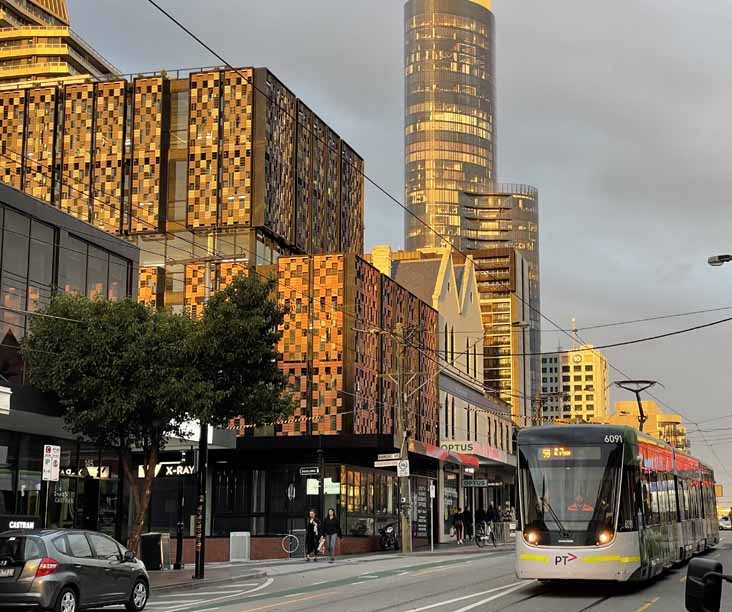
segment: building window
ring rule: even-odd
[[[448,438],[449,436],[449,425],[448,402],[449,400],[447,395],[445,396],[444,415],[444,425],[445,437]]]
[[[475,410],[473,414],[474,420],[474,440],[478,442],[478,417],[477,410]]]
[[[451,327],[450,334],[450,344],[451,342],[450,351],[450,356],[451,354],[450,360],[453,365],[454,365],[454,352],[455,346],[454,327]]]
[[[575,365],[573,369],[574,372],[580,372],[582,371],[582,367],[579,365]]]
[[[585,367],[585,371],[590,372],[592,372],[594,368],[593,369],[593,365],[586,365]]]
[[[470,375],[470,353],[469,338],[466,337],[466,341],[465,358],[466,362],[467,374]],[[474,374],[475,376],[475,371]]]
[[[448,343],[449,339],[448,334],[448,328],[446,323],[445,322],[444,329],[444,355],[445,361],[448,361],[449,357],[448,350]]]
[[[86,243],[71,236],[68,236],[60,251],[60,267],[61,271],[60,286],[65,293],[85,293],[86,287],[86,269],[87,247]]]
[[[90,245],[88,249],[88,264],[86,294],[91,299],[98,297],[107,298],[107,287],[109,264],[109,255],[106,251]]]
[[[570,372],[570,367],[566,365],[562,366],[562,372]]]
[[[455,439],[455,401],[454,397],[452,398],[451,399],[451,430],[452,438]]]
[[[467,440],[470,440],[471,434],[471,429],[470,410],[470,406],[468,405],[466,409],[466,413],[467,433]]]

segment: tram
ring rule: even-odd
[[[643,581],[717,544],[719,539],[713,471],[697,459],[677,451],[664,442],[629,427],[579,424],[528,428],[518,433],[518,503],[516,539],[516,572],[518,577],[545,580],[590,580]]]

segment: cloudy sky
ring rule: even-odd
[[[497,28],[499,172],[500,180],[531,183],[540,189],[542,280],[542,311],[566,327],[573,315],[581,326],[732,305],[732,267],[712,268],[704,263],[709,254],[732,252],[732,138],[730,132],[732,101],[732,5],[726,0],[588,2],[584,0],[494,0]],[[233,64],[267,66],[362,154],[369,176],[401,200],[403,184],[402,0],[159,0]],[[657,379],[665,385],[656,395],[693,422],[732,414],[731,323],[675,338],[606,351],[611,363],[631,377]],[[168,22],[145,0],[68,0],[74,29],[125,72],[214,65],[219,62]],[[402,214],[395,204],[372,188],[367,191],[366,246],[386,242],[402,246]],[[679,329],[732,315],[730,311],[588,331],[582,337],[598,345]],[[694,452],[709,461],[732,497],[732,442],[724,440],[732,418],[701,424],[724,467],[695,433]],[[555,347],[562,334],[547,332],[543,340],[545,350]]]

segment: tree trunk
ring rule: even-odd
[[[141,483],[129,462],[129,455],[123,453],[122,463],[129,482],[134,505],[135,512],[131,531],[128,538],[127,548],[137,554],[139,550],[139,541],[144,527],[146,514],[150,503],[152,486],[158,461],[158,447],[152,447],[145,452],[143,466],[145,476]]]

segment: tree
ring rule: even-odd
[[[293,406],[290,398],[286,393],[287,379],[277,365],[276,347],[280,339],[285,312],[273,299],[276,284],[275,280],[263,280],[258,274],[239,275],[226,289],[213,295],[204,307],[196,350],[196,369],[211,388],[211,392],[205,399],[205,405],[199,408],[198,413],[207,423],[223,426],[232,418],[241,416],[250,423],[268,421],[291,414]]]
[[[197,335],[197,323],[186,316],[157,312],[131,300],[113,302],[67,294],[54,297],[44,316],[32,317],[29,332],[22,347],[28,382],[41,390],[55,393],[64,409],[64,419],[70,432],[101,446],[119,449],[123,472],[129,484],[135,510],[128,546],[135,551],[143,528],[159,454],[170,437],[183,435],[182,426],[195,416],[195,410],[209,389],[193,366],[193,352]],[[132,460],[133,449],[141,450],[144,479],[139,479]]]
[[[150,501],[151,489],[160,453],[170,438],[187,436],[186,423],[195,420],[220,425],[239,415],[252,422],[288,414],[290,402],[284,395],[286,381],[276,364],[276,348],[284,315],[271,298],[273,284],[252,276],[235,280],[225,291],[213,296],[205,308],[201,322],[185,316],[156,311],[130,300],[112,302],[101,299],[92,300],[78,295],[56,295],[43,316],[32,317],[29,332],[22,346],[28,381],[41,390],[55,393],[65,410],[64,417],[69,431],[99,445],[118,449],[135,508],[132,528],[127,546],[136,551]],[[133,449],[141,451],[144,478],[138,479],[132,460]]]

